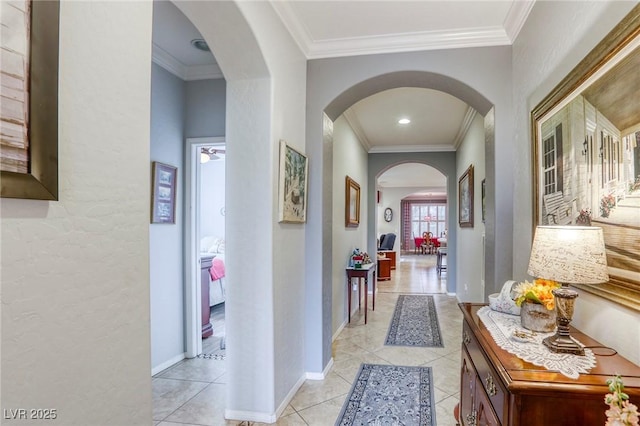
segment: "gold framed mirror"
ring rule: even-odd
[[[538,225],[589,224],[603,228],[610,279],[608,283],[597,285],[577,285],[582,289],[640,312],[640,101],[640,5],[638,5],[576,66],[532,112],[533,202],[534,213],[533,229]]]

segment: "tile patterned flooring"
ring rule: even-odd
[[[335,422],[361,363],[375,363],[432,367],[434,384],[437,426],[456,425],[452,412],[459,398],[459,376],[462,316],[455,297],[446,295],[446,271],[440,277],[436,271],[436,255],[403,255],[398,260],[397,269],[392,271],[392,280],[377,283],[376,310],[368,312],[368,324],[364,325],[362,312],[352,316],[352,321],[341,332],[333,344],[334,366],[323,381],[306,380],[279,419],[276,425],[307,425],[330,426]],[[229,421],[224,420],[225,385],[227,378],[225,374],[225,361],[201,359],[196,358],[184,360],[153,377],[153,412],[154,426],[213,426],[234,425],[241,426],[258,425],[261,423]],[[444,342],[444,348],[415,348],[391,346],[383,346],[398,294],[427,293],[434,295],[438,317]]]

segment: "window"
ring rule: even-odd
[[[562,126],[560,123],[547,137],[543,139],[542,148],[542,158],[544,181],[544,195],[550,194],[558,191],[562,191]]]
[[[443,234],[446,229],[446,204],[412,203],[411,206],[411,232],[414,237],[420,237],[425,232],[432,232],[434,236],[439,236]]]

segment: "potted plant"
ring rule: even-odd
[[[552,332],[556,326],[555,298],[551,291],[562,286],[555,281],[537,278],[532,282],[525,281],[514,286],[512,292],[512,296],[517,306],[521,306],[521,325],[529,330],[541,332]]]

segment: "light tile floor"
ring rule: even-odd
[[[459,377],[462,317],[455,297],[446,295],[446,271],[440,277],[435,270],[435,255],[408,255],[398,258],[397,270],[392,271],[392,280],[377,283],[376,311],[369,311],[368,324],[364,325],[362,313],[352,316],[352,322],[343,329],[333,344],[334,365],[324,381],[307,380],[298,391],[278,421],[276,425],[307,425],[330,426],[335,422],[361,363],[371,363],[422,366],[432,366],[437,426],[455,425],[452,412],[459,399]],[[225,361],[201,359],[187,359],[153,377],[153,412],[154,426],[180,426],[256,425],[260,423],[228,421],[224,419],[225,382]],[[444,348],[415,348],[383,346],[398,294],[427,293],[434,295],[438,317],[444,342]]]

